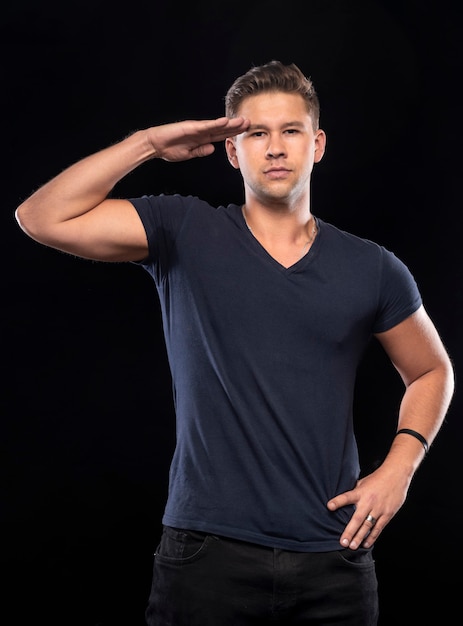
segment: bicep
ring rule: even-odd
[[[435,326],[422,305],[416,312],[394,327],[384,332],[378,333],[375,336],[379,341],[403,380],[405,385],[408,385],[428,372],[441,367],[448,367],[449,361],[447,353]]]
[[[140,261],[148,255],[148,245],[145,229],[136,210],[130,201],[122,199],[107,199],[90,211],[79,216],[55,225],[55,232],[50,234],[48,245],[80,257],[94,260],[107,261]]]

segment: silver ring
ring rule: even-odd
[[[372,527],[373,526],[376,524],[377,520],[370,514],[366,517],[365,521],[371,523]]]

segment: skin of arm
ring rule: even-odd
[[[17,208],[15,216],[21,228],[33,239],[43,244],[83,258],[104,261],[138,261],[147,256],[147,241],[143,226],[132,204],[127,200],[111,199],[107,197],[119,180],[143,163],[154,158],[159,158],[169,161],[180,161],[211,155],[215,149],[213,144],[247,129],[248,121],[241,117],[231,119],[222,117],[214,120],[198,121],[186,121],[158,126],[135,132],[118,143],[89,156],[70,166],[36,191]]]
[[[430,445],[438,433],[450,405],[454,390],[454,372],[452,363],[434,325],[422,305],[415,313],[393,328],[376,336],[403,380],[405,391],[401,401],[398,419],[398,429],[407,428],[414,430],[424,436]],[[326,504],[331,511],[350,504],[355,504],[355,511],[340,539],[341,546],[356,549],[361,545],[367,548],[371,547],[385,527],[405,502],[411,481],[425,454],[423,446],[415,437],[402,433],[394,438],[389,451],[380,467],[360,480],[353,490],[339,494]],[[370,514],[378,521],[373,525],[365,519]]]

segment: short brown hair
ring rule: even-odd
[[[318,130],[320,111],[319,100],[311,79],[306,77],[298,67],[294,64],[285,65],[279,61],[273,60],[265,64],[253,67],[244,74],[236,79],[227,92],[225,99],[225,116],[232,118],[237,116],[241,104],[248,97],[267,92],[280,92],[301,94],[306,104],[307,110],[311,117],[314,130]]]

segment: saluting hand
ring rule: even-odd
[[[160,158],[171,162],[188,160],[193,158],[211,155],[215,149],[214,143],[222,141],[228,137],[234,136],[243,132],[248,128],[250,121],[242,117],[233,118],[221,117],[213,120],[197,121],[184,121],[166,124],[147,129],[147,138],[154,149],[154,158]]]

